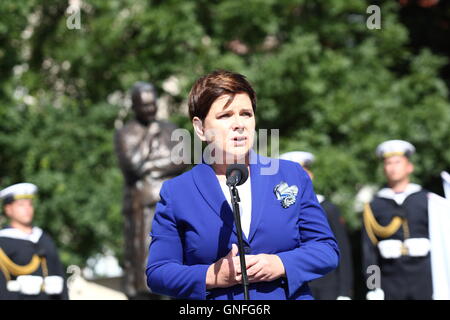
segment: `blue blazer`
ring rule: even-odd
[[[279,255],[285,267],[286,277],[269,282],[252,283],[248,288],[251,300],[306,299],[313,299],[307,282],[324,275],[337,267],[339,258],[339,252],[336,240],[330,228],[325,214],[318,202],[310,178],[299,164],[285,160],[271,159],[257,155],[257,164],[250,164],[250,173],[252,197],[252,211],[249,237],[244,239],[246,253],[254,255],[262,253]],[[225,197],[212,167],[206,164],[198,164],[191,170],[164,183],[160,192],[161,201],[157,204],[152,226],[151,241],[146,272],[148,285],[152,292],[183,299],[218,299],[243,300],[243,289],[241,285],[226,288],[206,289],[206,275],[209,265],[224,257],[231,249],[232,243],[237,243],[237,238],[232,211]],[[274,193],[274,187],[283,181],[290,186],[295,185],[299,188],[295,203],[284,209]],[[279,169],[274,175],[262,175],[261,171],[270,160],[279,162]]]

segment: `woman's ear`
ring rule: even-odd
[[[201,141],[206,141],[206,139],[203,124],[202,120],[199,119],[201,118],[195,117],[192,119],[192,123],[195,131],[197,135]]]

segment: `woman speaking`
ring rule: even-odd
[[[244,163],[249,172],[249,178],[237,188],[241,199],[239,203],[245,255],[245,261],[251,299],[282,300],[314,299],[308,287],[308,282],[324,275],[337,267],[339,256],[337,244],[328,224],[326,216],[318,202],[310,179],[300,165],[290,161],[262,157],[252,150],[255,128],[256,95],[253,89],[243,75],[225,71],[215,71],[197,80],[189,95],[189,113],[196,133],[201,140],[207,143],[204,161],[189,171],[164,183],[160,192],[161,200],[157,205],[152,227],[151,241],[146,272],[148,285],[152,292],[183,299],[217,299],[242,300],[244,296],[240,263],[237,246],[238,238],[234,222],[229,190],[226,184],[226,171],[229,164]],[[270,161],[279,161],[278,170],[269,174],[264,169]]]

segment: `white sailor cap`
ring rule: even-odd
[[[281,155],[280,154],[280,159],[288,160],[296,162],[302,165],[307,167],[311,165],[314,162],[315,158],[313,154],[309,152],[299,151],[291,151],[293,152],[288,152]]]
[[[38,190],[37,186],[31,183],[19,183],[10,186],[0,191],[0,199],[2,199],[4,205],[12,202],[19,199],[32,199]]]
[[[415,153],[415,147],[410,143],[406,141],[402,140],[389,140],[382,143],[378,146],[376,150],[376,154],[380,159],[384,159],[396,155],[402,155],[408,157]]]

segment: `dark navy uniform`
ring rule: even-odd
[[[427,242],[429,238],[428,221],[428,201],[427,192],[417,185],[409,184],[405,194],[395,194],[391,188],[385,188],[380,190],[371,202],[369,207],[366,203],[364,215],[364,223],[362,235],[363,263],[363,272],[371,265],[379,265],[381,273],[381,288],[384,292],[385,300],[432,299],[433,290],[432,282],[430,252]]]
[[[353,269],[350,245],[345,223],[341,216],[340,211],[331,201],[324,199],[318,194],[318,199],[327,216],[329,224],[337,240],[340,251],[340,259],[338,268],[329,273],[323,277],[315,280],[309,283],[310,288],[315,299],[320,300],[335,300],[339,297],[352,297],[353,281]]]
[[[37,227],[34,226],[32,234],[28,235],[19,230],[10,227],[0,230],[0,300],[11,299],[17,300],[44,299],[68,299],[68,294],[63,267],[59,259],[56,247],[50,236]],[[37,281],[43,281],[38,292],[30,292],[35,285],[30,282]]]

